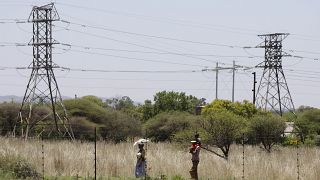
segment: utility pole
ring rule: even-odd
[[[255,76],[254,77],[253,80],[254,78],[253,85],[253,90],[252,88],[253,96],[253,104],[255,104],[256,100],[256,82],[257,84],[256,77],[256,72],[251,73]]]
[[[235,65],[235,61],[233,61],[233,74],[232,89],[232,102],[234,102],[234,98],[235,86],[235,72],[236,68]]]
[[[52,47],[55,44],[59,43],[52,38],[52,23],[60,19],[55,7],[53,3],[38,7],[34,5],[28,21],[33,23],[33,37],[29,45],[32,45],[33,49],[32,71],[27,86],[21,106],[19,114],[21,125],[21,136],[23,136],[27,139],[30,132],[38,123],[50,124],[53,119],[55,126],[50,133],[55,130],[59,135],[68,136],[72,139],[74,138],[67,116],[66,110],[63,104],[59,88],[54,73],[53,69],[59,67],[52,62]],[[51,110],[48,114],[44,113],[41,117],[33,117],[33,111],[35,104],[40,105],[48,106]]]
[[[216,96],[215,98],[217,101],[218,97],[218,61],[216,64]]]
[[[287,84],[282,66],[282,56],[290,56],[282,51],[282,41],[290,34],[286,33],[276,33],[272,34],[258,35],[265,41],[256,47],[265,48],[265,61],[256,66],[263,68],[263,71],[258,89],[256,97],[256,106],[264,110],[270,110],[279,114],[282,116],[283,112],[288,111],[294,113],[294,106],[290,92]]]

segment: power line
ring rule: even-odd
[[[222,25],[206,24],[195,22],[194,22],[187,20],[176,19],[170,18],[158,17],[148,16],[140,14],[124,12],[120,12],[112,11],[104,9],[90,7],[86,6],[87,7],[71,4],[58,2],[57,4],[70,7],[82,9],[111,14],[119,15],[123,15],[129,17],[141,18],[154,21],[162,22],[183,26],[187,26],[195,28],[207,29],[211,30],[227,32],[240,34],[251,35],[256,35],[257,32],[261,33],[261,31],[245,28],[233,27]],[[233,30],[229,31],[225,29]],[[247,32],[251,32],[251,33],[249,33]],[[254,33],[252,33],[252,32],[256,32]],[[78,19],[80,18],[75,18]],[[218,28],[220,29],[215,29]]]
[[[312,80],[307,79],[295,78],[289,77],[286,79],[295,80],[302,81],[306,81],[311,82],[320,83],[320,81]]]
[[[75,68],[71,68],[65,67],[57,66],[53,68],[58,68],[62,70],[72,71],[89,72],[96,72],[113,73],[193,73],[206,71],[205,69],[203,70],[180,70],[162,71],[142,70],[111,70],[93,69],[87,69]],[[31,67],[16,67],[0,66],[0,70],[13,69],[21,70],[32,69]]]
[[[101,30],[114,32],[119,33],[132,35],[145,37],[150,38],[164,39],[167,40],[183,42],[188,43],[205,45],[214,46],[226,47],[231,48],[247,48],[247,46],[230,45],[224,44],[213,43],[196,41],[190,40],[186,40],[174,38],[161,36],[151,35],[126,31],[114,29],[113,28],[101,27],[84,24],[77,23],[64,20],[62,20],[60,21],[66,23],[70,24],[77,25],[84,28],[88,27],[90,28],[97,29]]]
[[[308,35],[294,34],[296,33],[292,34],[292,33],[290,34],[297,37],[294,39],[304,40],[318,42],[320,42],[320,38],[319,40],[320,37],[317,37]],[[304,38],[301,38],[302,37]]]
[[[197,28],[206,29],[225,32],[232,33],[249,35],[251,36],[252,35],[256,36],[257,34],[266,33],[270,33],[270,32],[263,30],[235,27],[228,26],[224,25],[211,24],[205,23],[201,23],[188,20],[177,19],[165,17],[158,17],[150,16],[134,13],[123,12],[107,10],[108,9],[95,8],[86,6],[82,6],[73,4],[58,2],[55,3],[64,6],[71,7],[75,8],[88,10],[105,13],[117,15],[121,15],[129,17],[141,18],[154,21],[159,21],[172,24],[183,26],[188,26],[193,28]],[[312,36],[296,34],[291,34],[299,37],[315,38]],[[74,19],[80,19],[67,15],[63,15],[66,16],[70,17]],[[307,40],[311,40],[313,39],[309,39],[295,38],[298,39]]]
[[[92,36],[98,38],[106,39],[112,41],[119,42],[117,43],[122,43],[143,48],[154,50],[161,52],[172,53],[172,52],[160,49],[138,44],[125,41],[121,40],[119,40],[105,36],[100,35],[92,33],[89,33],[72,29],[63,27],[60,28],[64,28],[69,31],[76,32],[82,34],[89,35],[87,36]],[[191,56],[185,55],[187,56],[182,55],[182,56],[190,58],[205,61],[210,62],[212,63],[217,61],[213,61],[203,58]],[[220,63],[223,64],[227,64],[225,63]]]
[[[67,68],[63,67],[61,68],[67,70],[72,71],[89,72],[94,72],[111,73],[192,73],[201,72],[204,70],[180,70],[166,71],[162,71],[140,70],[110,70],[94,69],[90,69],[72,68]]]
[[[0,24],[14,24],[25,23],[29,23],[28,20],[24,19],[0,19]]]
[[[314,77],[320,77],[320,74],[318,73],[311,72],[309,73],[310,72],[305,72],[293,71],[289,71],[286,73],[297,75],[301,76],[299,75],[303,75],[314,76],[312,77],[316,76]]]
[[[320,76],[306,76],[295,74],[290,74],[290,76],[295,77],[301,77],[311,79],[319,79]]]
[[[122,59],[132,60],[139,61],[151,62],[167,64],[181,65],[186,66],[207,67],[205,66],[204,66],[196,64],[181,63],[169,61],[155,60],[153,60],[138,58],[123,56],[121,56],[109,54],[93,52],[90,52],[78,50],[70,49],[70,51],[82,53],[96,55],[111,57]],[[65,50],[62,48],[57,48],[60,49]]]
[[[316,57],[310,57],[297,55],[293,55],[289,54],[290,55],[286,55],[289,57],[301,59],[315,60],[316,61],[320,60],[320,58]],[[315,52],[309,51],[300,50],[286,49],[287,51],[294,52],[305,52],[311,54],[320,54],[319,52]],[[248,47],[249,48],[245,47],[243,49],[249,56],[258,57],[262,57],[260,56],[256,56],[252,54],[247,51],[249,49],[254,49],[259,47],[252,47],[254,48]]]
[[[283,69],[287,71],[292,71],[290,72],[295,71],[300,72],[304,72],[308,74],[310,73],[313,74],[311,73],[318,74],[320,73],[320,71],[311,71],[305,70],[291,69]]]
[[[0,42],[0,46],[4,47],[9,46],[7,47],[12,46],[30,46],[26,43],[22,43],[12,42]]]
[[[320,52],[308,51],[304,50],[300,50],[288,49],[283,49],[290,52],[300,52],[310,54],[320,54]]]
[[[61,45],[73,47],[80,48],[88,50],[95,50],[112,51],[125,52],[132,53],[136,53],[151,54],[166,55],[170,55],[189,56],[198,56],[213,57],[232,58],[257,58],[255,57],[263,58],[263,56],[254,56],[236,55],[227,55],[209,54],[201,54],[185,53],[167,52],[146,51],[131,50],[123,49],[115,49],[109,48],[95,47],[78,45],[72,44],[60,43]]]

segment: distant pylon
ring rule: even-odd
[[[26,138],[28,137],[32,129],[34,129],[36,125],[41,123],[42,125],[50,124],[54,126],[49,129],[45,128],[51,133],[54,131],[63,136],[68,136],[73,139],[74,137],[67,115],[66,110],[62,102],[61,96],[56,79],[54,74],[53,69],[59,67],[52,62],[52,44],[58,44],[52,37],[52,22],[60,19],[53,3],[39,7],[34,5],[28,21],[33,23],[33,37],[29,45],[32,45],[33,51],[32,72],[24,95],[19,114],[21,126],[21,135]],[[45,105],[50,108],[50,112],[44,110],[40,115],[40,117],[34,117],[34,109],[39,105]],[[41,133],[38,129],[38,133]]]
[[[289,111],[294,113],[294,106],[290,92],[287,84],[282,66],[282,56],[290,56],[282,51],[282,41],[290,34],[286,33],[276,33],[272,34],[258,35],[265,41],[256,47],[265,48],[265,61],[255,67],[262,67],[263,71],[260,82],[257,92],[256,97],[256,106],[264,110],[270,110],[279,114],[282,116],[283,112]]]

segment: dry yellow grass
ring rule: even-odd
[[[45,163],[45,174],[53,176],[74,176],[78,174],[80,176],[94,175],[94,143],[87,143],[63,141],[44,141]],[[297,148],[281,147],[269,154],[258,147],[245,146],[245,179],[262,180],[266,179],[288,180],[297,179]],[[147,148],[148,172],[150,176],[155,177],[159,176],[163,174],[169,177],[176,175],[180,175],[186,178],[190,177],[188,172],[191,165],[190,155],[186,149],[182,150],[174,145],[166,143],[150,143]],[[103,142],[98,142],[97,145],[97,172],[99,176],[108,177],[133,177],[134,172],[136,147],[134,148],[131,143],[110,144]],[[200,155],[201,161],[199,165],[199,176],[204,179],[241,179],[242,175],[242,147],[234,145],[231,150],[230,159],[226,161],[210,153],[203,150]],[[30,140],[26,142],[18,139],[0,138],[0,154],[12,154],[22,156],[35,166],[40,173],[42,170],[42,164],[41,141],[35,140]],[[299,148],[300,158],[300,179],[311,180],[315,180],[320,179],[320,150],[317,148],[305,148]]]

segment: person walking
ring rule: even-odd
[[[145,177],[146,175],[146,150],[144,148],[144,144],[148,142],[148,140],[142,139],[138,140],[140,141],[135,142],[134,146],[135,145],[138,144],[138,149],[139,149],[136,155],[137,159],[136,165],[135,168],[135,177],[138,178]]]
[[[189,151],[192,155],[192,167],[190,171],[189,172],[191,176],[192,179],[198,180],[198,166],[200,159],[199,154],[200,156],[200,148],[201,150],[200,142],[195,140],[191,141],[192,145],[189,150]]]

